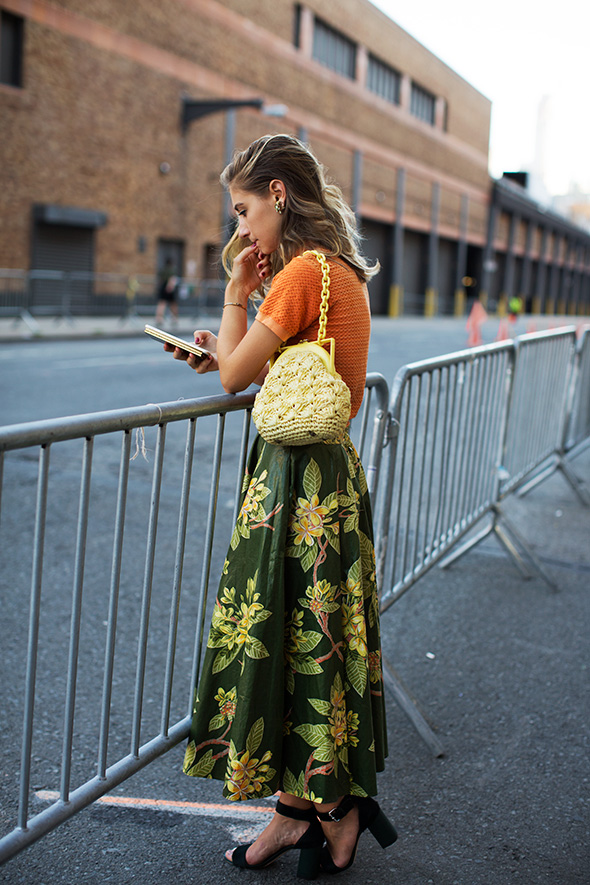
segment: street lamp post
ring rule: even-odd
[[[242,99],[221,98],[201,100],[183,96],[181,102],[181,112],[180,123],[183,134],[187,131],[190,123],[205,116],[221,112],[226,113],[224,156],[226,166],[233,156],[235,139],[236,110],[245,107],[252,107],[257,109],[267,116],[283,118],[288,112],[288,108],[282,104],[266,104],[262,98]],[[223,235],[225,240],[231,221],[231,214],[227,200],[224,202],[223,223]]]

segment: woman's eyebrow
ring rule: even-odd
[[[242,208],[244,204],[242,203],[237,203],[234,205],[234,209],[237,213],[240,208],[241,206]]]

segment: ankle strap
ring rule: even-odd
[[[343,819],[354,806],[355,805],[353,797],[349,795],[343,798],[339,805],[327,812],[320,812],[316,810],[317,817],[320,821],[331,822],[338,822]]]
[[[310,822],[314,820],[316,815],[313,807],[306,810],[287,805],[279,800],[277,800],[276,807],[276,812],[281,815],[296,820]]]

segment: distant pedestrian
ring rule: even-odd
[[[178,319],[178,308],[177,301],[179,282],[179,278],[175,273],[171,259],[168,258],[159,276],[158,295],[158,299],[155,320],[157,326],[164,321],[166,310],[168,308],[175,323]]]
[[[509,314],[508,318],[512,323],[516,322],[519,315],[523,310],[523,299],[519,296],[513,296],[509,298],[508,306],[509,310]]]

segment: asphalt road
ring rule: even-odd
[[[443,743],[445,756],[434,759],[390,697],[388,703],[390,757],[380,780],[380,801],[401,832],[397,844],[383,853],[367,833],[361,841],[356,865],[338,881],[389,882],[407,885],[494,885],[512,882],[575,885],[588,882],[590,803],[588,655],[590,559],[588,544],[590,517],[560,475],[554,475],[523,499],[508,501],[507,508],[561,589],[555,594],[540,580],[524,581],[508,557],[490,540],[479,546],[447,571],[432,571],[382,617],[383,647]],[[235,808],[219,807],[220,785],[186,778],[181,774],[182,747],[178,747],[112,792],[119,804],[97,803],[0,868],[0,881],[41,885],[64,883],[232,883],[256,876],[236,870],[222,860],[224,848],[254,836],[268,818],[264,810],[247,817]],[[216,376],[198,378],[160,352],[157,344],[141,338],[97,341],[38,341],[0,346],[2,422],[11,423],[219,392]],[[16,506],[7,520],[11,541],[0,548],[2,587],[0,702],[1,711],[0,834],[13,827],[18,773],[30,540],[26,517],[36,482],[36,463],[23,456],[5,479]],[[48,585],[55,589],[44,612],[37,721],[42,737],[34,746],[33,807],[42,809],[41,790],[58,789],[63,713],[63,673],[72,576],[62,572],[70,554],[75,517],[70,502],[79,479],[79,463],[66,452],[57,462],[58,475],[48,525]],[[87,609],[83,624],[73,777],[92,767],[96,754],[96,698],[104,648],[104,575],[110,567],[92,538],[101,535],[101,520],[113,517],[105,502],[87,548]],[[389,382],[403,363],[463,348],[467,339],[463,320],[375,322],[369,370],[383,372]],[[125,733],[132,685],[138,591],[122,602],[119,668],[115,674],[114,729]],[[147,680],[145,720],[148,727],[158,723],[158,699],[161,695],[161,638],[167,628],[169,613],[157,593]],[[195,602],[190,592],[191,575],[200,572],[198,544],[186,554],[185,579],[190,593],[181,615],[178,660],[180,671],[190,669]],[[133,513],[128,544],[140,543],[149,492],[149,469],[137,460],[132,485]],[[118,452],[97,446],[98,500],[115,483]],[[222,486],[216,560],[223,555],[233,493],[229,473]],[[288,855],[262,875],[265,883],[295,881],[296,859]],[[590,451],[575,460],[575,470],[589,482]],[[181,707],[188,685],[181,680],[172,705]],[[175,530],[170,518],[170,537],[163,528],[163,546],[170,546]],[[208,477],[205,467],[194,479],[205,488]],[[128,751],[115,741],[111,751]],[[125,579],[133,586],[132,565]]]
[[[46,418],[120,408],[152,402],[157,403],[220,393],[221,389],[216,373],[198,376],[163,352],[160,343],[140,333],[134,337],[105,339],[57,340],[49,338],[27,341],[4,341],[0,346],[0,401],[2,425]],[[462,349],[467,345],[467,335],[464,319],[442,319],[431,322],[409,317],[398,322],[376,317],[374,321],[368,370],[382,373],[390,383],[397,369],[406,363]],[[493,340],[498,324],[489,321],[485,341]],[[208,320],[209,326],[215,330],[215,320]],[[191,332],[182,328],[185,337]],[[526,331],[523,320],[520,331]]]

